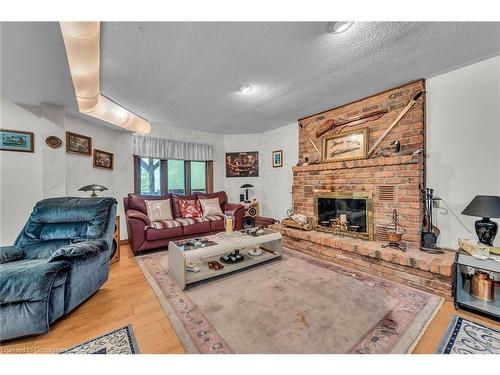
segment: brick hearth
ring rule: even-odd
[[[285,247],[350,268],[358,270],[442,296],[448,299],[452,299],[452,284],[454,269],[453,265],[455,253],[450,251],[442,255],[424,253],[417,248],[411,247],[405,252],[388,248],[380,247],[385,243],[337,236],[332,234],[314,231],[304,231],[285,227],[280,224],[274,224],[268,228],[281,232],[283,239],[283,243]]]

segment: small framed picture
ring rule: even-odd
[[[7,151],[29,152],[34,153],[34,133],[32,132],[21,131],[8,129],[0,129],[0,150]]]
[[[96,149],[94,149],[93,154],[93,163],[94,167],[106,169],[113,170],[114,158],[114,154],[112,153]]]
[[[324,139],[323,148],[323,162],[329,162],[362,159],[366,158],[368,147],[368,128],[361,129],[343,133],[333,136]]]
[[[91,156],[92,152],[92,142],[91,138],[86,136],[70,132],[66,132],[66,151],[69,153],[79,154],[82,155]]]
[[[275,150],[277,151],[273,151],[272,153],[273,165],[272,163],[273,168],[280,167],[284,166],[283,165],[283,150]]]

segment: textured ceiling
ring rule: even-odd
[[[101,56],[101,89],[103,93],[155,124],[166,124],[227,134],[260,132],[281,126],[303,117],[418,78],[427,78],[467,64],[500,54],[500,23],[357,23],[345,33],[334,35],[326,33],[326,22],[213,23],[117,23],[103,22],[102,27]],[[33,104],[37,101],[65,105],[69,111],[77,110],[61,38],[57,24],[34,24],[2,25],[2,77],[6,94],[18,101]],[[238,87],[250,83],[254,88],[250,94],[240,94]],[[13,30],[25,39],[12,35]],[[26,75],[35,82],[27,82]]]

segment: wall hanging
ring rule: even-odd
[[[94,149],[93,156],[93,163],[94,167],[106,169],[113,170],[114,162],[114,154],[112,153],[96,149]]]
[[[226,153],[226,177],[258,177],[259,173],[259,161],[258,152],[254,151],[250,152],[240,152]]]
[[[66,132],[66,151],[69,153],[80,154],[82,155],[91,156],[92,148],[92,141],[91,137],[89,137],[82,135],[70,132]]]
[[[0,129],[0,150],[7,151],[30,152],[34,152],[34,132],[29,132],[21,131],[6,129]]]

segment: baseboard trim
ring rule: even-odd
[[[127,239],[123,239],[125,240],[120,240],[120,246],[129,245],[129,240]]]

